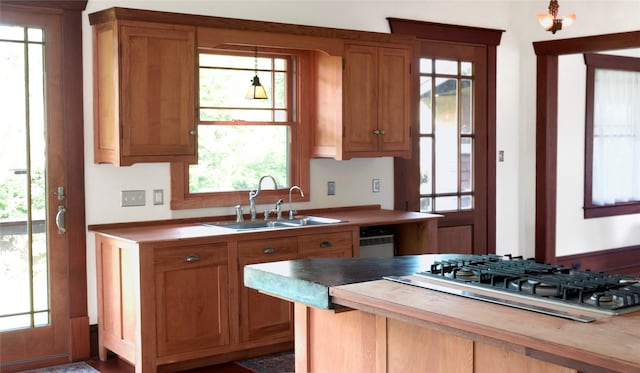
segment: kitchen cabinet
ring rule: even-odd
[[[226,242],[215,242],[195,244],[185,244],[178,241],[156,247],[141,245],[103,235],[96,234],[96,256],[98,288],[99,346],[100,359],[106,359],[108,349],[135,365],[136,372],[154,372],[159,365],[226,352],[230,350],[230,337],[233,326],[230,322],[230,309],[233,296],[231,292],[229,269],[230,258]]]
[[[280,338],[287,340],[293,340],[293,303],[264,294],[244,286],[244,273],[243,269],[244,265],[296,259],[327,257],[351,257],[353,252],[352,231],[343,231],[341,232],[326,232],[293,236],[275,237],[267,240],[261,239],[238,241],[238,254],[240,293],[240,333],[242,342],[253,342],[261,340],[271,342]]]
[[[245,265],[250,264],[297,259],[297,244],[296,237],[284,237],[265,240],[261,239],[242,241],[238,242],[238,253],[240,296],[240,332],[242,342],[252,341],[264,339],[274,339],[279,337],[288,340],[293,339],[293,308],[290,302],[269,296],[243,286],[244,278],[242,269]]]
[[[110,19],[106,19],[98,14],[91,14],[90,21],[93,26],[94,100],[94,162],[125,166],[140,162],[156,162],[183,161],[193,163],[197,162],[196,149],[195,87],[196,64],[196,28],[192,26]]]
[[[155,277],[157,344],[158,355],[162,356],[229,344],[229,299],[228,254],[226,244],[220,243],[209,245],[201,245],[190,247],[174,247],[157,249],[155,254]]]
[[[313,157],[331,157],[337,159],[347,159],[358,157],[398,156],[408,158],[411,151],[411,76],[412,45],[400,43],[380,43],[354,44],[346,43],[342,62],[333,57],[320,54],[316,55],[315,64],[316,81],[315,94],[317,98],[312,135],[312,143],[311,152]],[[327,107],[339,107],[337,111],[327,110]]]

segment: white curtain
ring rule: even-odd
[[[594,205],[609,205],[622,202],[640,201],[640,72],[636,72],[616,70],[596,69],[595,78],[594,107],[593,171],[592,176],[592,201]]]

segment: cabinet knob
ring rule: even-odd
[[[376,129],[377,130],[375,130],[372,132],[376,135],[379,135],[380,133],[380,131]]]
[[[196,254],[190,254],[185,257],[185,262],[196,262],[201,260],[200,256]]]
[[[266,247],[263,249],[263,253],[266,254],[272,254],[276,252],[276,248],[270,247]]]
[[[331,247],[333,246],[331,242],[332,241],[323,241],[320,243],[320,247],[322,248],[326,248]]]
[[[377,132],[381,135],[384,135],[385,133],[385,131],[384,130],[380,130]]]
[[[195,136],[197,133],[197,131],[195,130],[190,130],[189,133],[190,135]]]

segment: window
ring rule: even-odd
[[[471,62],[440,59],[420,58],[420,212],[439,212],[472,210],[474,205],[473,176],[473,148],[474,144],[473,95],[473,66]]]
[[[274,176],[279,191],[265,191],[265,195],[271,195],[275,199],[284,197],[290,186],[298,185],[304,188],[308,185],[308,151],[299,140],[305,131],[300,109],[303,104],[302,95],[298,94],[302,85],[299,68],[306,58],[304,53],[284,50],[260,50],[257,58],[252,50],[216,50],[206,49],[199,52],[198,163],[190,165],[172,164],[172,208],[184,208],[226,206],[247,203],[249,191],[256,188],[258,180],[264,175]],[[268,99],[246,99],[245,94],[256,72],[267,92]]]
[[[584,210],[585,218],[599,217],[635,213],[640,213],[640,59],[636,58],[599,54],[584,54],[587,68],[586,135],[585,168],[585,193]]]

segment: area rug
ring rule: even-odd
[[[50,367],[30,370],[23,371],[19,373],[98,373],[100,372],[84,362],[76,362],[67,364]]]
[[[241,366],[252,370],[258,373],[293,373],[295,369],[295,356],[293,352],[285,352],[283,353],[270,355],[244,360],[234,362]]]

